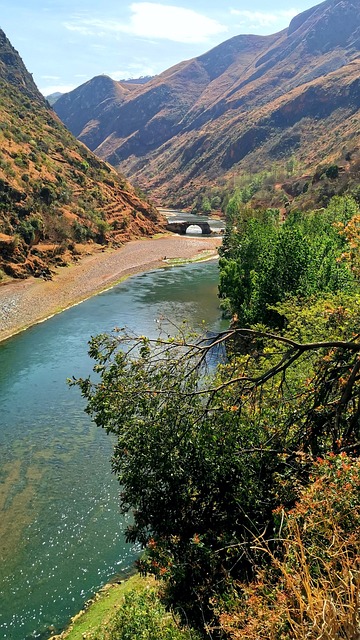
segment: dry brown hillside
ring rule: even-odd
[[[131,91],[118,87],[118,96],[97,104],[94,114],[83,127],[79,120],[80,114],[73,108],[79,92],[85,93],[86,85],[61,98],[55,105],[57,112],[70,129],[76,132],[80,139],[115,166],[126,172],[142,188],[148,190],[160,203],[186,205],[204,185],[222,184],[245,172],[256,173],[273,165],[283,166],[290,158],[295,158],[300,176],[322,163],[330,163],[343,159],[346,154],[355,157],[358,149],[360,90],[360,0],[327,0],[294,18],[287,29],[271,36],[239,35],[199,57],[179,64]],[[109,80],[113,97],[116,82]]]
[[[101,245],[112,243],[117,245],[132,238],[152,234],[161,228],[162,221],[156,209],[137,195],[133,187],[109,165],[100,160],[67,130],[39,92],[18,54],[13,48],[4,33],[0,30],[0,277],[6,274],[17,277],[30,275],[49,276],[53,264],[63,264],[70,259]]]

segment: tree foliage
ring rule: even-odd
[[[249,580],[257,561],[252,545],[253,536],[266,531],[270,534],[274,525],[273,510],[280,505],[291,507],[295,499],[297,482],[306,482],[308,470],[302,463],[302,455],[318,456],[330,451],[357,452],[360,445],[359,420],[360,338],[357,333],[359,300],[332,297],[323,302],[323,317],[317,329],[317,339],[313,342],[299,342],[294,336],[298,333],[312,333],[311,326],[317,323],[317,303],[305,312],[286,335],[274,335],[261,329],[232,329],[219,335],[211,345],[206,337],[150,340],[144,337],[135,338],[121,331],[112,336],[102,335],[92,339],[90,353],[96,361],[95,370],[100,377],[98,383],[87,379],[76,381],[88,402],[87,409],[97,424],[116,436],[113,465],[121,486],[121,505],[124,512],[133,511],[133,521],[127,531],[128,540],[140,543],[148,551],[139,562],[140,570],[166,579],[168,600],[183,607],[190,619],[198,624],[210,616],[212,598],[227,589],[230,579]],[[226,343],[227,360],[215,369],[208,363],[211,351]]]
[[[300,296],[304,297],[325,292],[334,292],[352,289],[354,284],[354,274],[349,267],[348,262],[341,259],[348,249],[347,234],[352,233],[348,223],[359,210],[355,201],[349,197],[335,199],[325,211],[309,213],[292,212],[281,225],[278,211],[269,210],[255,214],[245,209],[238,208],[235,214],[233,210],[227,221],[227,231],[221,251],[220,268],[220,297],[229,299],[232,311],[237,317],[239,324],[248,326],[259,321],[271,326],[278,326],[280,319],[272,307],[289,296]],[[345,230],[339,234],[339,227]]]
[[[293,510],[300,488],[310,484],[314,460],[328,455],[357,457],[360,449],[360,295],[355,275],[343,250],[353,230],[346,218],[357,203],[342,201],[322,215],[294,215],[281,226],[274,210],[239,219],[242,233],[233,224],[225,244],[221,267],[221,289],[231,296],[231,302],[242,321],[214,337],[190,335],[184,325],[176,338],[164,334],[153,340],[121,330],[92,338],[90,345],[96,378],[74,380],[87,400],[87,410],[97,424],[116,437],[112,464],[121,486],[121,509],[133,515],[127,530],[128,541],[140,543],[146,551],[138,562],[140,571],[165,579],[167,601],[180,607],[190,621],[208,629],[215,602],[227,598],[232,584],[249,584],[268,560],[284,553],[279,542],[277,517],[278,509]],[[267,555],[253,541],[266,540]],[[262,321],[282,327],[276,333]]]

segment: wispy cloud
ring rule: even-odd
[[[288,10],[268,12],[232,9],[230,13],[238,18],[238,24],[250,28],[263,28],[275,26],[285,21],[289,21],[300,12],[297,9],[293,8]]]
[[[126,67],[121,70],[113,71],[108,74],[108,75],[115,80],[127,79],[132,78],[138,78],[144,76],[151,76],[156,75],[155,68],[145,61],[140,61],[131,63]]]
[[[60,80],[60,78],[59,76],[49,75],[42,75],[41,78],[43,80],[53,81]]]
[[[226,32],[228,28],[215,20],[193,10],[173,5],[164,5],[160,3],[144,2],[135,2],[130,5],[131,16],[127,22],[96,19],[78,19],[63,24],[68,30],[73,31],[85,36],[107,36],[111,33],[124,33],[146,39],[164,39],[182,43],[197,43],[206,42],[213,36]]]

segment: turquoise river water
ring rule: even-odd
[[[198,326],[204,320],[212,330],[220,327],[217,294],[217,262],[208,262],[158,270],[131,277],[120,285],[31,328],[0,345],[0,639],[25,640],[36,638],[48,638],[53,630],[59,631],[94,592],[112,576],[129,570],[140,549],[125,543],[123,530],[127,521],[119,514],[117,483],[110,470],[112,439],[95,426],[84,412],[79,390],[67,387],[67,377],[87,375],[93,366],[87,354],[87,341],[91,335],[111,330],[116,326],[127,326],[139,334],[156,335],[160,317],[180,323],[185,317]]]

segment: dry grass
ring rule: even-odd
[[[360,635],[360,463],[341,456],[317,463],[316,478],[310,486],[303,491],[295,508],[287,514],[279,512],[281,553],[274,551],[274,544],[259,538],[254,540],[254,548],[270,560],[270,566],[258,572],[257,580],[249,585],[238,584],[232,608],[220,616],[222,630],[233,640],[358,640]]]

